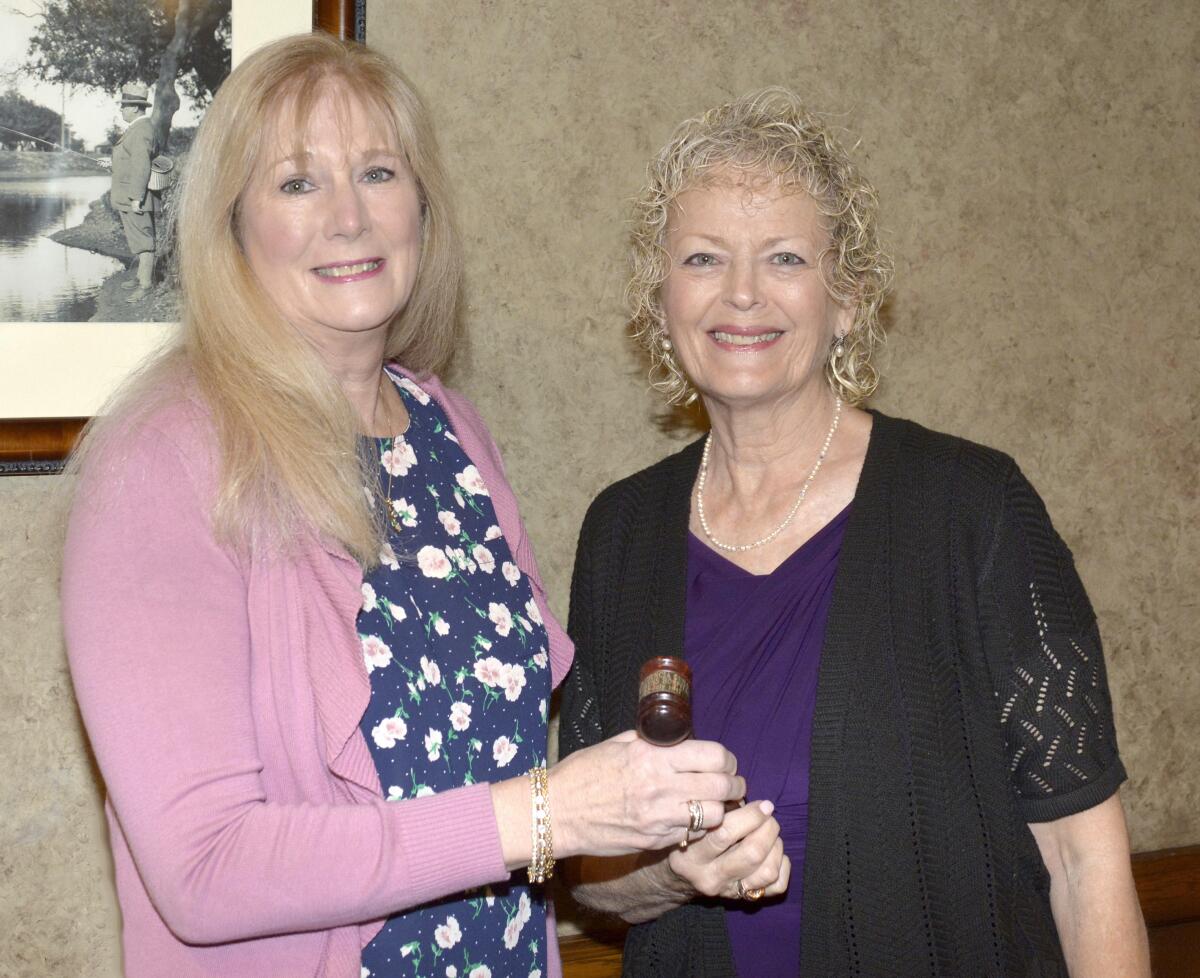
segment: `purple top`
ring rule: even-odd
[[[739,772],[747,778],[747,801],[772,800],[793,870],[787,895],[754,905],[742,901],[726,903],[726,921],[738,974],[758,978],[796,978],[799,966],[811,735],[819,662],[843,534],[850,511],[849,505],[768,575],[753,575],[732,563],[689,534],[687,604],[684,653],[693,673],[693,713],[696,738],[719,741],[738,758]]]

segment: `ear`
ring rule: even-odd
[[[858,304],[856,300],[846,302],[834,302],[833,324],[835,337],[846,337],[853,328],[857,314]]]

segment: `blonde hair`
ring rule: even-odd
[[[672,203],[682,194],[731,169],[805,189],[827,221],[831,244],[820,256],[819,270],[826,289],[836,301],[855,307],[854,323],[843,341],[844,354],[829,354],[825,374],[833,390],[851,404],[859,404],[873,393],[879,380],[872,358],[885,339],[878,314],[891,282],[893,263],[879,240],[877,195],[823,122],[805,108],[798,96],[785,88],[773,87],[747,94],[682,123],[648,167],[647,182],[634,201],[630,248],[631,274],[626,290],[630,332],[650,356],[650,383],[673,404],[693,401],[696,393],[668,348],[664,348],[665,319],[660,296],[671,265],[665,241]]]
[[[193,385],[212,419],[220,460],[219,483],[212,516],[217,539],[243,550],[263,539],[284,547],[310,532],[339,543],[366,568],[377,563],[384,538],[381,523],[363,491],[376,482],[377,464],[358,451],[359,419],[324,361],[284,318],[261,287],[240,246],[237,228],[240,203],[275,135],[291,133],[302,143],[315,103],[332,94],[343,110],[354,99],[394,141],[418,183],[422,213],[422,248],[411,297],[389,326],[385,357],[419,374],[442,368],[455,347],[462,260],[449,206],[449,194],[428,116],[412,85],[390,60],[366,48],[319,32],[276,41],[252,54],[229,75],[208,108],[189,157],[180,194],[177,261],[182,292],[181,329],[177,339],[118,394],[98,433],[120,427]]]

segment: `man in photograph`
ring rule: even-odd
[[[153,128],[147,112],[149,106],[147,86],[139,84],[123,85],[120,95],[121,117],[128,127],[113,149],[111,203],[120,217],[129,250],[136,259],[136,278],[122,284],[124,288],[133,290],[128,299],[129,303],[137,302],[146,295],[152,285],[155,249],[155,219],[153,203],[148,189],[153,153]]]

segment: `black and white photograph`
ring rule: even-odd
[[[175,318],[175,289],[170,270],[173,190],[186,166],[188,150],[205,108],[231,68],[232,0],[0,0],[0,323],[172,322]]]

